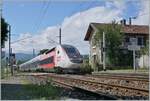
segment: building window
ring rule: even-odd
[[[126,41],[127,43],[131,41],[130,40],[129,37],[126,37],[125,39],[125,43]]]
[[[138,37],[138,45],[142,46],[143,44],[143,37]]]

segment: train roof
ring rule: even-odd
[[[64,44],[60,46],[64,47],[62,48],[75,48],[75,47],[71,45]]]
[[[20,65],[20,66],[34,62],[38,60],[39,60],[39,59],[41,55],[39,55],[30,60]]]

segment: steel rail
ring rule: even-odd
[[[133,77],[129,76],[131,77],[127,76],[123,76],[109,75],[87,75],[88,77],[101,78],[114,79],[126,80],[131,81],[129,80],[136,81],[149,82],[149,78],[143,78]]]
[[[132,78],[141,78],[148,79],[149,78],[149,74],[137,74],[133,73],[135,74],[131,73],[133,74],[129,73],[102,73],[98,74],[95,73],[91,75],[102,76],[118,76],[116,77],[120,76]]]
[[[146,92],[148,93],[149,91],[150,90],[137,88],[132,87],[124,86],[117,85],[104,83],[103,82],[99,82],[88,80],[78,78],[74,78],[70,77],[72,78],[59,76],[58,78],[62,78],[63,80],[63,78],[67,79],[76,80],[87,82],[99,84],[110,86],[114,87],[118,87],[123,88],[136,90]],[[56,78],[58,77],[54,76],[52,77],[56,77]],[[48,76],[49,76],[49,75],[48,74]]]

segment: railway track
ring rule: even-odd
[[[144,80],[148,80],[149,79],[149,75],[148,74],[144,74],[130,73],[122,73],[124,74],[118,73],[103,73],[99,74],[93,74],[93,76],[97,77],[95,76],[99,77],[103,76],[108,77],[116,77],[117,79],[117,77],[121,78],[134,79],[135,80],[136,79],[141,80],[139,79]]]
[[[86,76],[97,78],[101,78],[114,79],[126,80],[130,81],[133,80],[131,81],[136,81],[149,82],[149,78],[147,77],[139,77],[125,76],[119,76],[105,75],[88,75]]]
[[[92,95],[96,97],[97,98],[101,97],[101,98],[109,100],[116,100],[117,98],[113,96],[104,94],[103,93],[99,94],[101,93],[96,93],[96,92],[85,89],[84,88],[75,86],[69,83],[66,83],[59,80],[55,78],[52,79],[49,81],[48,82],[54,83],[52,84],[56,85],[60,87],[63,87],[68,88],[73,90],[74,89],[78,90],[80,92],[84,92],[84,94]],[[48,78],[44,75],[45,76],[41,75],[34,75],[35,79],[36,77],[36,82],[38,80],[39,83],[37,84],[43,84],[43,81],[47,80]],[[51,81],[52,80],[52,82]]]
[[[62,85],[66,87],[72,87],[81,89],[89,91],[94,93],[103,95],[114,98],[115,99],[121,98],[122,99],[148,99],[149,93],[149,81],[145,79],[144,80],[137,78],[130,78],[124,77],[124,79],[121,78],[123,77],[107,77],[106,75],[102,77],[90,75],[84,75],[86,76],[78,75],[63,75],[51,74],[52,73],[48,74],[34,75],[34,77],[42,78],[46,80],[52,79],[51,80],[58,85]]]
[[[116,84],[122,86],[120,85],[124,85],[130,87],[134,87],[144,89],[149,89],[149,80],[148,76],[141,77],[137,76],[138,77],[133,76],[119,75],[88,75],[86,76],[90,78],[88,79],[93,79],[91,80],[107,83],[112,84]]]

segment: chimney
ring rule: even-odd
[[[131,25],[131,17],[129,17],[129,25]]]
[[[123,19],[120,21],[121,25],[126,25],[126,21],[127,20]]]

